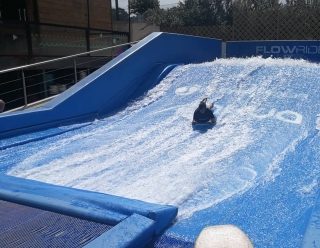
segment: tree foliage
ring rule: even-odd
[[[130,0],[129,3],[130,14],[142,15],[145,14],[146,11],[150,9],[159,9],[160,7],[160,5],[159,0]]]
[[[118,8],[118,14],[119,20],[117,21],[128,21],[129,16],[128,12],[124,9],[122,8]],[[112,18],[113,20],[117,20],[116,11],[116,9],[112,9]]]
[[[242,12],[253,11],[257,12],[272,11],[277,11],[281,15],[285,15],[289,11],[294,11],[307,8],[320,8],[320,0],[286,0],[285,4],[282,0],[181,0],[177,6],[169,9],[149,8],[145,14],[148,25],[169,26],[203,26],[226,25],[232,25],[233,19],[233,14],[236,12]]]
[[[183,26],[184,24],[181,18],[180,9],[176,7],[172,7],[174,8],[166,9],[150,9],[145,13],[147,17],[146,18],[147,23],[148,25],[167,26]]]
[[[152,9],[148,10],[147,21],[150,24],[168,26],[205,26],[226,24],[230,24],[232,21],[232,0],[184,0],[183,2],[179,2],[177,6],[166,10],[162,9]]]
[[[281,7],[282,5],[283,4],[278,1],[280,0],[234,0],[233,6],[235,11],[260,11],[273,9],[277,9]],[[292,0],[288,0],[290,1]]]

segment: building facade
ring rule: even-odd
[[[112,8],[110,0],[16,0],[0,0],[0,71],[6,69],[39,62],[70,55],[106,48],[129,42],[129,31],[113,31]],[[25,71],[28,100],[28,103],[42,99],[50,95],[50,87],[65,85],[64,89],[75,83],[74,76],[64,77],[73,73],[72,62],[65,61],[61,63],[44,65]],[[0,73],[0,98],[6,102],[6,110],[24,105],[23,96],[21,72]],[[77,58],[78,78],[91,72],[112,59],[120,51],[111,49]]]

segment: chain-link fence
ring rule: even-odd
[[[320,40],[320,9],[314,8],[300,10],[287,8],[278,10],[258,11],[237,12],[233,14],[233,25],[205,26],[173,26],[169,27],[161,26],[161,32],[175,33],[199,36],[221,39],[225,41],[252,40]]]

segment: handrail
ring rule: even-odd
[[[20,66],[21,67],[16,67],[0,71],[0,75],[1,74],[17,70],[22,70],[27,68],[45,64],[59,61],[63,60],[77,57],[101,51],[112,49],[117,47],[121,47],[126,45],[135,44],[140,41],[133,41],[135,42],[124,43],[119,45],[111,46],[113,47],[104,48],[96,50],[85,52],[77,54],[54,59],[36,63],[28,65]]]
[[[81,56],[103,51],[110,50],[114,48],[121,47],[133,44],[136,44],[140,40],[121,44],[110,47],[100,49],[81,53],[62,57],[54,59],[31,64],[7,69],[0,71],[0,75],[1,74],[14,71],[20,71],[21,69],[21,76],[23,87],[22,86],[23,92],[23,97],[18,99],[24,99],[24,106],[13,109],[8,111],[3,111],[6,112],[11,112],[22,109],[25,109],[30,106],[37,105],[37,103],[36,102],[32,104],[28,103],[28,96],[32,96],[31,95],[27,95],[27,90],[26,82],[25,80],[29,77],[25,77],[24,70],[28,68],[60,61],[73,58],[73,65],[69,67],[74,69],[74,73],[70,74],[70,75],[74,74],[74,83],[78,82],[77,71],[77,67],[79,64],[77,66],[76,59],[74,58]],[[43,100],[47,99],[51,99],[51,97],[48,97],[47,94],[48,90],[46,88],[45,93],[45,98],[39,101],[40,103]],[[39,74],[30,76],[31,77],[37,76],[41,74]],[[45,80],[41,83],[45,83],[49,81]],[[66,77],[64,74],[64,76],[60,78],[62,78]],[[103,58],[106,56],[100,56]],[[46,73],[42,73],[43,75]],[[82,64],[84,63],[79,63]]]
[[[24,110],[28,108],[33,108],[31,107],[37,106],[39,107],[45,103],[58,96],[59,95],[55,95],[48,97],[38,101],[28,104],[26,105],[28,106],[22,106],[14,109],[6,110],[8,111],[3,111],[3,113],[8,113],[15,112],[20,110]]]

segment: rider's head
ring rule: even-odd
[[[206,108],[206,104],[202,102],[199,104],[199,109],[201,113],[204,113]]]

